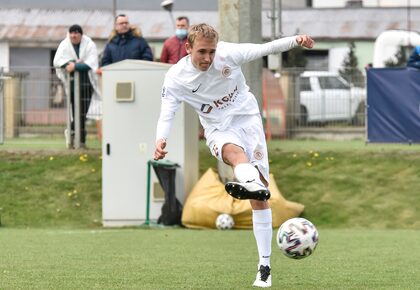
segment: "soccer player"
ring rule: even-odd
[[[173,118],[181,102],[185,102],[191,105],[196,111],[203,127],[207,145],[214,156],[218,159],[233,167],[235,177],[238,182],[228,182],[225,186],[226,191],[235,198],[242,199],[249,199],[253,210],[253,230],[257,245],[259,255],[258,272],[253,286],[262,287],[271,287],[270,263],[272,232],[272,215],[267,200],[271,197],[268,189],[269,175],[269,167],[265,137],[258,105],[255,96],[250,92],[241,69],[241,65],[267,55],[289,50],[299,45],[308,48],[313,48],[313,41],[308,35],[300,35],[283,38],[262,44],[253,44],[247,43],[239,44],[223,42],[218,42],[218,32],[206,23],[190,26],[186,47],[188,55],[172,66],[166,74],[162,90],[161,111],[157,127],[156,146],[154,154],[154,160],[163,159],[167,153],[165,149]]]

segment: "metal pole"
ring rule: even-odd
[[[411,9],[410,0],[408,0],[407,5],[407,23],[408,39],[408,46],[411,47],[411,16]]]
[[[4,108],[3,93],[4,81],[2,76],[0,76],[0,144],[3,144],[4,142],[4,125],[3,127],[4,121]],[[2,68],[0,71],[0,74],[2,74]]]
[[[80,116],[80,76],[79,72],[75,71],[74,76],[74,88],[73,86],[74,93],[74,127],[75,131],[74,142],[74,146],[75,150],[80,148],[81,140],[81,132],[80,127],[81,129]]]
[[[65,132],[66,145],[68,149],[72,149],[72,143],[71,138],[72,140],[71,124],[73,116],[72,112],[71,93],[72,88],[71,87],[71,82],[70,75],[71,74],[67,73],[67,80],[65,84],[63,85],[67,86],[64,88],[65,92],[68,92],[67,97],[67,124]]]
[[[277,37],[279,38],[282,37],[282,4],[282,0],[278,0],[278,17],[277,15],[278,23],[278,28],[279,28]],[[279,58],[278,65],[279,63],[278,72],[280,73],[282,69],[282,52],[280,52],[279,54]]]
[[[113,0],[112,13],[114,17],[114,18],[118,15],[116,14],[117,8],[117,0]]]
[[[172,11],[169,11],[170,18],[173,25],[173,29],[175,30],[176,28],[176,24],[173,16]]]
[[[270,16],[271,22],[271,40],[275,40],[276,38],[276,19],[275,15],[276,11],[276,4],[277,0],[272,0],[271,3],[271,18]]]
[[[144,224],[147,225],[151,224],[150,223],[150,192],[151,184],[150,186],[151,180],[151,161],[149,160],[147,164],[147,180],[146,205],[146,219]]]

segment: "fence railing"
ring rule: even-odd
[[[318,137],[336,135],[343,139],[346,135],[351,138],[364,136],[365,126],[365,106],[366,100],[365,77],[359,73],[354,75],[348,75],[349,81],[338,73],[325,71],[304,71],[300,69],[285,69],[277,80],[272,73],[263,72],[263,109],[266,125],[267,136],[285,138]]]
[[[363,137],[365,130],[365,106],[366,94],[364,77],[350,77],[350,82],[336,73],[321,71],[303,71],[299,69],[283,70],[279,78],[266,69],[263,74],[262,84],[263,88],[263,114],[268,138],[295,138],[338,135],[343,136]],[[71,103],[80,104],[80,112],[84,114],[89,100],[84,98],[86,88],[73,89],[74,95],[69,95],[70,87],[75,85],[79,88],[80,81],[69,80],[67,84],[60,81],[56,75],[54,67],[12,67],[6,71],[0,69],[0,142],[6,143],[17,138],[41,137],[46,138],[62,138],[64,143],[64,131],[73,132],[73,142],[73,146],[77,147],[85,141],[83,135],[85,130],[89,140],[96,138],[95,120],[88,120],[84,131],[80,122],[84,123],[84,119],[77,116],[77,111],[71,110]],[[70,127],[72,119],[77,127]],[[79,102],[73,100],[77,97],[81,98]],[[99,118],[101,112],[96,112]],[[81,131],[76,130],[80,125]]]

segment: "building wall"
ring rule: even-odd
[[[408,6],[409,3],[411,7],[415,6],[420,6],[420,0],[363,0],[363,7],[404,7]],[[336,0],[332,1],[318,0],[313,0],[313,6],[314,8],[318,8],[345,7],[348,0]]]
[[[50,67],[52,62],[51,59],[51,49],[47,48],[32,48],[10,47],[10,66],[12,71],[23,73],[25,78],[23,90],[23,96],[25,101],[23,105],[26,110],[49,108],[51,84],[50,80],[52,72]]]

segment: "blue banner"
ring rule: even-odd
[[[377,69],[373,68],[367,70],[367,120],[368,142],[387,143],[420,143],[420,70],[403,68],[400,69],[392,68]]]

